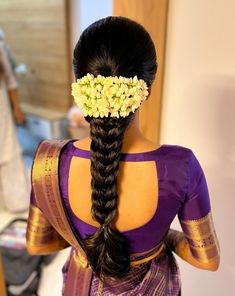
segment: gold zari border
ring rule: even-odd
[[[65,245],[65,241],[63,239],[55,230],[49,223],[40,209],[35,206],[31,204],[29,214],[26,238],[27,236],[27,244],[28,244],[32,246],[44,246],[49,243],[53,242],[57,242],[59,246]]]
[[[210,211],[207,215],[197,220],[182,220],[180,221],[182,228],[189,243],[192,254],[196,259],[202,262],[206,263],[211,261],[216,258],[219,254],[219,245],[215,230],[211,212]]]

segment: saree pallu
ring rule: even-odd
[[[31,200],[29,219],[27,230],[27,242],[33,246],[49,250],[53,247],[58,250],[68,246],[72,246],[70,254],[63,268],[63,288],[62,295],[67,296],[122,295],[132,295],[139,296],[144,295],[155,296],[178,296],[180,291],[180,279],[178,267],[171,251],[162,243],[148,251],[143,253],[131,254],[131,269],[129,274],[125,279],[119,280],[106,278],[102,281],[94,275],[91,268],[88,264],[83,247],[82,241],[76,232],[67,213],[60,194],[60,190],[58,172],[59,159],[60,153],[67,141],[44,141],[40,145],[35,156],[32,173],[32,180],[34,200]]]

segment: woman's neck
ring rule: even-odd
[[[133,120],[127,128],[124,135],[122,148],[122,152],[129,152],[131,153],[143,151],[150,151],[155,149],[159,147],[153,142],[148,140],[143,134],[140,129],[139,118],[139,111],[140,110],[136,111],[135,116]],[[87,149],[87,147],[90,147],[91,142],[91,138],[89,137],[79,142],[78,145],[81,148]]]
[[[133,120],[127,128],[124,135],[122,150],[127,151],[137,144],[138,142],[146,140],[140,129],[139,118],[139,110],[138,110],[135,115],[135,116]]]

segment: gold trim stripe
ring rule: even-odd
[[[60,192],[58,173],[60,153],[62,149],[69,141],[45,141],[40,144],[34,160],[32,176],[33,186],[37,206],[41,209],[43,213],[60,236],[64,238],[64,242],[67,241],[72,246],[85,258],[87,257],[82,247],[82,243],[79,237],[76,236],[67,218],[66,211],[63,204]],[[75,262],[75,256],[72,256],[70,262],[67,277],[64,288],[64,296],[81,295],[88,296],[89,294],[90,283],[92,275],[92,271],[90,267],[86,268],[83,267],[80,262]]]
[[[165,248],[165,244],[161,244],[161,246],[152,254],[148,256],[141,259],[132,259],[131,262],[131,266],[137,266],[141,264],[145,263],[155,258],[160,255],[160,254]],[[73,253],[74,259],[78,264],[84,268],[90,267],[89,266],[88,262],[86,258],[87,257],[82,256],[82,254],[75,250],[74,251],[74,255]]]
[[[165,246],[163,243],[158,250],[154,253],[151,255],[139,260],[138,259],[136,260],[131,261],[131,266],[137,266],[143,263],[145,263],[155,258],[162,252],[165,247]]]
[[[213,221],[211,212],[209,212],[206,216],[200,219],[196,220],[181,220],[181,224],[184,231],[189,237],[200,237],[200,238],[205,235],[208,235],[212,229],[214,229]]]
[[[205,250],[191,249],[192,255],[196,258],[201,262],[207,263],[213,261],[214,259],[218,257],[218,250],[216,245],[214,245],[209,248]]]
[[[97,292],[97,296],[102,296],[102,294],[104,286],[104,282],[103,281],[99,279],[98,289]]]
[[[85,254],[81,247],[70,226],[65,213],[60,194],[58,175],[59,158],[61,150],[69,141],[43,141],[40,145],[37,151],[36,156],[34,160],[33,171],[33,184],[36,202],[39,207],[50,221],[50,222],[60,235],[73,246],[76,247],[85,257]]]

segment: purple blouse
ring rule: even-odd
[[[153,151],[138,153],[121,153],[121,161],[135,162],[150,161],[155,161],[158,177],[155,182],[158,182],[158,205],[155,213],[151,219],[144,225],[134,229],[121,232],[129,241],[131,253],[142,252],[147,251],[162,241],[167,233],[173,220],[177,214],[180,220],[188,220],[199,219],[207,215],[210,210],[210,203],[207,185],[204,173],[194,153],[188,148],[177,145],[166,145],[166,144]],[[68,176],[72,157],[77,157],[90,159],[90,151],[85,150],[75,147],[71,141],[63,150],[60,158],[59,171],[60,184],[62,196],[67,212],[71,218],[71,222],[78,234],[82,239],[95,232],[97,228],[79,219],[73,212],[70,206],[68,195]]]

